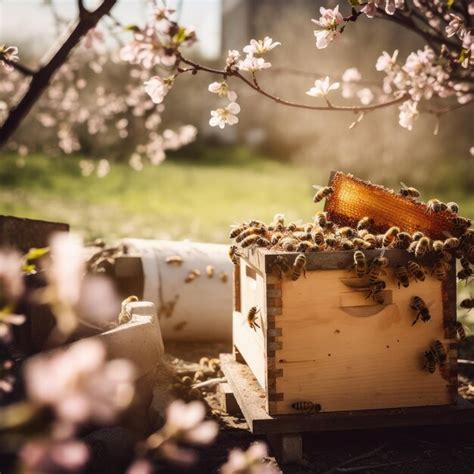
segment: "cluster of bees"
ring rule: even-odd
[[[229,249],[229,257],[235,265],[239,265],[240,249],[261,247],[281,254],[275,258],[273,271],[282,278],[284,276],[296,281],[305,272],[308,252],[332,251],[339,250],[353,251],[353,262],[350,269],[354,271],[357,277],[366,279],[369,294],[377,304],[384,304],[384,291],[386,284],[381,277],[390,263],[384,255],[386,249],[397,249],[406,250],[412,256],[405,265],[399,264],[392,267],[399,288],[409,286],[411,280],[424,281],[428,272],[438,280],[444,280],[457,258],[461,267],[457,274],[458,279],[467,282],[473,276],[474,254],[474,232],[471,228],[471,221],[458,215],[459,207],[455,202],[444,203],[437,199],[431,199],[426,204],[430,212],[435,213],[447,211],[451,212],[454,235],[446,234],[444,239],[432,239],[420,231],[409,233],[396,226],[392,226],[384,233],[374,233],[375,221],[369,216],[361,218],[355,227],[340,226],[330,221],[326,212],[318,212],[311,222],[303,224],[293,222],[287,223],[283,214],[276,214],[269,225],[255,219],[233,227],[229,236],[234,242]],[[441,342],[437,341],[425,354],[425,368],[432,374],[437,363],[442,365],[446,357],[442,355],[443,347]],[[413,296],[410,302],[410,307],[415,313],[414,325],[420,320],[427,323],[431,318],[428,306],[420,296]],[[400,195],[408,199],[418,200],[420,194],[418,190],[401,183]],[[312,200],[316,203],[331,195],[335,190],[330,186],[318,188]],[[256,322],[259,309],[253,306],[247,314],[247,323],[254,330],[259,327]],[[460,339],[465,337],[464,325],[456,321],[455,329]],[[369,261],[364,251],[380,249],[380,255]],[[461,307],[470,310],[474,305],[473,297],[461,301]],[[299,253],[291,265],[282,253],[293,252]],[[430,268],[426,268],[421,259],[430,255]],[[304,410],[309,408],[297,406],[293,408]]]

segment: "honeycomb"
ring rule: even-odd
[[[326,201],[325,210],[328,214],[329,219],[339,225],[347,225],[355,228],[358,221],[365,216],[371,216],[375,222],[374,230],[382,233],[392,226],[398,226],[401,230],[412,233],[418,230],[433,239],[444,239],[448,236],[460,234],[453,224],[453,215],[450,211],[432,212],[426,204],[396,194],[393,190],[389,190],[382,186],[370,183],[341,172],[337,172],[333,175],[330,185],[334,188],[334,192]]]

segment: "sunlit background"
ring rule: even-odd
[[[419,187],[425,200],[435,196],[446,201],[459,201],[462,215],[474,218],[474,199],[471,192],[474,182],[472,147],[472,106],[441,118],[439,134],[433,135],[436,123],[433,115],[421,115],[412,132],[398,126],[398,108],[371,112],[351,131],[354,115],[287,109],[233,82],[242,108],[238,125],[222,130],[211,128],[208,123],[210,111],[218,106],[217,98],[206,90],[215,77],[200,73],[196,76],[180,77],[166,100],[162,123],[155,126],[161,131],[169,127],[191,124],[199,128],[196,143],[167,154],[167,160],[159,166],[145,165],[142,170],[133,169],[128,163],[141,131],[133,128],[126,138],[120,138],[115,127],[93,136],[77,127],[81,149],[68,155],[57,148],[57,140],[40,124],[33,111],[10,142],[0,161],[0,213],[64,221],[90,239],[98,237],[109,239],[128,236],[226,242],[230,224],[250,218],[270,220],[275,212],[284,212],[289,219],[309,220],[317,208],[311,201],[313,183],[326,183],[331,169],[339,169],[396,188],[400,181]],[[420,39],[387,23],[363,19],[351,25],[341,39],[324,50],[315,49],[312,18],[318,17],[319,5],[331,5],[336,2],[301,0],[289,2],[276,0],[181,0],[167,3],[175,8],[181,23],[195,26],[199,41],[190,53],[195,59],[212,66],[223,66],[228,49],[241,49],[252,39],[268,35],[283,44],[268,55],[273,67],[261,74],[261,84],[277,95],[306,104],[318,99],[306,97],[305,92],[314,82],[313,74],[327,74],[338,80],[347,68],[357,66],[366,81],[381,84],[383,75],[375,70],[374,64],[382,51],[400,49],[400,58],[424,44]],[[32,67],[51,49],[77,13],[75,0],[50,1],[4,0],[0,2],[0,43],[19,45],[21,60]],[[90,83],[78,93],[92,115],[99,106],[91,95],[95,87],[117,88],[129,78],[125,65],[118,73],[106,62],[91,81],[86,48],[80,47],[72,55],[79,61],[84,60],[83,73]],[[113,10],[114,18],[127,25],[144,23],[149,13],[148,2],[121,0]],[[104,177],[82,177],[79,162],[84,159],[108,160],[111,171]],[[129,33],[119,32],[100,46],[115,51],[129,38]],[[334,103],[358,103],[336,94]]]

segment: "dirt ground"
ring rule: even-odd
[[[474,425],[429,427],[307,434],[303,435],[304,459],[300,465],[290,465],[280,466],[282,472],[289,474],[330,473],[350,473],[354,472],[371,473],[415,473],[419,474],[446,473],[474,473]],[[262,438],[256,437],[251,434],[243,417],[230,416],[222,411],[216,394],[212,391],[202,394],[209,407],[210,415],[218,421],[221,427],[219,438],[213,446],[202,451],[200,463],[191,471],[198,473],[214,473],[226,459],[228,450],[234,447],[246,448],[250,443]],[[197,363],[201,357],[218,357],[219,352],[230,352],[230,347],[222,344],[192,344],[168,343],[166,347],[169,362],[175,367],[180,375],[195,371]],[[461,374],[459,380],[461,394],[467,398],[474,398],[474,374]],[[161,466],[167,470],[159,472],[183,472],[167,466]],[[461,355],[471,351],[461,348]]]

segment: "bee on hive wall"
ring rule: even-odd
[[[409,273],[415,280],[416,281],[421,280],[419,281],[424,281],[425,279],[425,273],[421,266],[416,262],[410,259],[407,263],[407,268]]]
[[[320,404],[311,402],[312,401],[299,401],[291,404],[291,407],[296,410],[301,412],[310,413],[316,413],[320,412],[322,408]]]
[[[464,309],[468,309],[468,313],[473,307],[474,309],[474,299],[471,297],[461,301],[460,306],[460,307]]]
[[[414,296],[411,301],[410,307],[417,312],[416,317],[411,326],[415,325],[420,318],[424,322],[430,321],[431,317],[429,310],[425,302],[422,298],[418,296]]]
[[[430,247],[430,239],[427,237],[421,237],[416,246],[415,251],[414,253],[416,258],[420,258],[422,257],[429,251]]]
[[[401,285],[402,286],[406,288],[409,286],[409,275],[407,267],[406,267],[402,265],[397,265],[394,270],[395,276],[397,280],[398,287],[399,289]]]
[[[251,329],[252,328],[256,332],[256,328],[260,328],[260,327],[256,321],[257,319],[257,314],[260,310],[255,306],[252,306],[249,310],[247,316],[247,323]]]
[[[378,280],[372,285],[371,285],[369,293],[367,297],[371,296],[375,303],[380,304],[384,304],[385,300],[383,291],[386,287],[386,283],[382,280]]]
[[[243,231],[247,229],[248,226],[245,224],[241,224],[231,230],[229,237],[230,239],[234,239],[238,237]]]
[[[292,280],[295,281],[300,277],[301,273],[305,274],[306,258],[304,254],[299,254],[296,258],[293,265],[292,274]]]
[[[369,285],[372,286],[378,281],[384,267],[388,265],[388,261],[385,257],[381,256],[380,257],[374,258],[370,266],[369,273],[368,272],[369,278]]]
[[[365,254],[361,251],[358,251],[354,252],[354,266],[357,277],[361,278],[362,277],[367,273],[367,264]]]
[[[420,192],[415,188],[406,186],[403,182],[399,182],[401,187],[399,192],[401,196],[416,199],[420,196]]]
[[[447,205],[439,200],[437,199],[431,199],[426,203],[430,211],[435,212],[441,212],[447,209]]]
[[[238,247],[235,245],[231,245],[229,248],[228,255],[231,261],[234,265],[239,265],[239,258]]]

